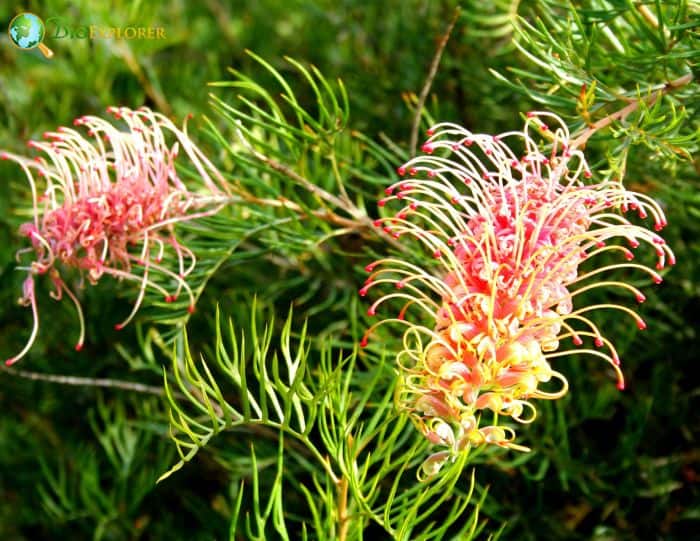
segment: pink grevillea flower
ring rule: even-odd
[[[183,290],[189,296],[190,310],[194,310],[194,296],[185,279],[195,267],[195,255],[174,236],[173,224],[216,213],[228,199],[224,180],[218,171],[189,138],[186,127],[179,129],[167,118],[144,107],[137,110],[111,107],[107,110],[123,123],[123,130],[112,123],[94,116],[79,117],[73,124],[87,128],[87,137],[73,129],[62,127],[44,134],[45,142],[29,141],[28,146],[44,153],[44,157],[28,158],[8,152],[0,152],[0,158],[15,161],[25,173],[31,189],[33,202],[33,220],[20,226],[20,232],[29,238],[31,246],[18,252],[18,261],[23,254],[31,253],[34,261],[22,268],[28,272],[20,302],[33,308],[34,324],[29,341],[21,352],[6,361],[9,366],[25,355],[37,336],[39,321],[35,292],[35,276],[47,274],[55,287],[50,296],[59,301],[64,294],[75,304],[80,322],[80,333],[75,350],[81,350],[84,339],[84,321],[80,301],[61,275],[64,269],[76,269],[80,275],[79,288],[85,280],[94,285],[105,275],[138,283],[140,287],[137,299],[129,316],[115,327],[119,330],[130,321],[142,303],[146,288],[151,287],[161,292],[166,302],[174,302]],[[176,171],[175,162],[181,149],[203,182],[198,191],[191,191],[183,182]],[[174,259],[173,270],[161,261],[169,256]],[[162,276],[158,282],[154,279],[157,274]]]
[[[397,399],[430,442],[441,448],[424,463],[424,473],[435,473],[446,459],[475,446],[487,443],[525,451],[529,449],[516,443],[513,426],[499,425],[498,418],[509,418],[519,423],[531,423],[536,415],[533,399],[556,399],[567,393],[567,379],[551,365],[556,358],[575,353],[589,354],[607,361],[617,376],[619,389],[625,388],[619,357],[613,344],[588,316],[598,309],[614,309],[630,317],[641,330],[646,323],[631,308],[614,302],[575,307],[577,295],[598,287],[615,288],[642,303],[644,295],[635,287],[608,274],[620,269],[648,274],[656,284],[663,280],[658,272],[634,261],[633,249],[646,242],[658,256],[657,271],[675,259],[659,234],[629,222],[624,213],[636,210],[642,219],[651,217],[658,232],[666,223],[663,212],[649,196],[628,191],[616,180],[582,181],[592,176],[581,150],[572,147],[567,126],[551,112],[530,113],[523,130],[494,136],[474,133],[454,124],[440,124],[431,129],[421,154],[398,169],[400,175],[410,177],[391,184],[379,206],[399,204],[398,213],[375,222],[388,233],[430,254],[432,263],[391,256],[366,266],[370,275],[360,292],[363,297],[374,286],[386,290],[368,309],[371,316],[387,301],[397,300],[402,306],[397,315],[374,324],[361,341],[364,347],[377,325],[394,321],[406,326],[402,350],[398,355],[400,382]],[[560,340],[571,338],[575,349],[559,350]],[[611,241],[623,239],[629,248]]]

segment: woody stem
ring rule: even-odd
[[[587,128],[576,138],[571,143],[571,148],[583,147],[591,136],[596,132],[619,120],[623,120],[632,113],[637,110],[642,103],[651,106],[662,96],[688,84],[693,80],[693,74],[689,73],[681,77],[667,83],[660,89],[647,98],[634,100],[623,108],[599,120]]]

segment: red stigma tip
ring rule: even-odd
[[[366,296],[368,288],[366,287],[362,287],[358,292],[361,297],[362,297]]]
[[[365,271],[368,272],[372,272],[375,266],[375,264],[369,264],[365,266]]]
[[[623,391],[625,390],[625,385],[624,381],[619,381],[616,386],[618,390]]]
[[[526,113],[527,118],[531,118],[535,117],[535,113],[531,111],[530,111]]]
[[[195,311],[195,306],[193,305],[189,305],[187,309],[188,313],[193,314]]]
[[[406,170],[405,167],[401,166],[397,168],[397,172],[400,176],[404,176],[406,174]]]
[[[440,250],[436,250],[433,254],[434,258],[438,259],[439,258],[442,256],[442,252],[441,254]]]
[[[392,195],[393,191],[394,191],[394,187],[389,187],[385,189],[385,194],[388,195]]]
[[[165,300],[166,303],[170,303],[173,302],[173,299],[171,295],[166,295],[164,300]]]
[[[377,204],[380,207],[384,207],[386,204],[386,200],[382,199],[378,201]]]
[[[412,210],[416,210],[418,207],[418,203],[414,202],[412,202],[411,204],[410,202],[409,208]]]
[[[645,330],[647,327],[646,323],[641,319],[637,320],[637,326],[639,330]]]
[[[581,338],[577,335],[574,335],[572,338],[573,343],[577,346],[579,346],[583,344],[583,342]]]
[[[382,223],[382,219],[377,219],[373,221],[373,225],[376,227],[380,227]]]
[[[365,347],[368,345],[368,339],[365,337],[364,336],[360,342],[360,347],[364,348]]]
[[[432,145],[428,143],[425,143],[422,147],[423,152],[430,154],[432,153],[434,149]]]
[[[655,284],[659,284],[663,282],[663,278],[660,275],[656,274],[655,274],[653,278],[653,280]]]
[[[122,324],[118,323],[119,324],[115,324],[114,328],[117,332],[118,331],[122,330],[124,326]]]
[[[603,340],[599,337],[596,337],[594,343],[596,347],[602,347],[604,344]]]
[[[376,313],[375,309],[372,307],[370,307],[367,311],[367,315],[370,316],[374,316]]]
[[[6,366],[10,366],[16,362],[17,360],[17,359],[13,357],[14,358],[10,358],[4,361]]]
[[[398,281],[396,284],[396,288],[398,289],[402,289],[405,285],[403,281]]]
[[[643,294],[639,293],[636,295],[636,299],[638,303],[643,303],[646,299],[646,298]]]
[[[409,171],[410,176],[415,176],[417,173],[417,169],[414,167],[412,167]]]
[[[8,155],[7,154],[3,152],[4,153],[0,153],[0,160],[6,160],[8,159]]]
[[[584,170],[584,177],[586,178],[590,178],[592,177],[592,173],[590,171],[586,170],[585,172]]]
[[[430,128],[426,130],[426,132],[427,136],[431,136],[435,133],[433,128]]]
[[[83,346],[83,344],[81,343],[77,343],[75,346],[75,350],[76,352],[80,352],[82,350]]]
[[[545,132],[548,131],[549,127],[545,124],[542,124],[540,127],[541,131]]]

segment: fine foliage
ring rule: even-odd
[[[1,39],[0,268],[2,278],[0,398],[5,412],[0,431],[1,538],[5,539],[308,540],[686,539],[698,529],[697,383],[691,379],[697,318],[700,199],[698,195],[700,8],[691,0],[477,1],[267,2],[70,3],[60,0],[23,6],[45,19],[52,59]],[[77,27],[164,27],[163,39],[76,38]],[[0,7],[0,21],[7,24],[17,12]]]

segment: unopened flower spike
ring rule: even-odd
[[[403,351],[396,358],[401,379],[396,398],[430,442],[439,449],[424,462],[423,476],[437,472],[445,461],[474,446],[490,444],[527,452],[527,448],[515,442],[516,434],[512,426],[499,426],[498,417],[525,424],[536,420],[535,399],[558,399],[568,391],[567,379],[551,366],[556,358],[575,353],[587,353],[610,364],[621,390],[625,387],[617,350],[589,316],[592,311],[612,308],[631,318],[641,330],[646,324],[630,307],[612,302],[578,307],[575,298],[585,291],[600,287],[616,289],[641,303],[646,298],[634,285],[607,275],[618,268],[648,274],[656,284],[662,281],[657,271],[674,262],[674,254],[655,231],[631,223],[624,214],[635,209],[641,218],[651,219],[656,232],[667,224],[663,211],[650,197],[626,190],[620,182],[587,180],[593,176],[581,150],[574,146],[565,123],[551,112],[530,112],[522,130],[497,135],[475,134],[455,124],[441,123],[430,129],[421,154],[400,167],[398,172],[411,178],[399,180],[389,187],[379,206],[399,208],[395,215],[376,220],[377,227],[388,227],[397,239],[414,239],[433,262],[422,265],[397,257],[383,258],[367,266],[369,277],[359,293],[364,297],[375,286],[384,292],[370,306],[369,315],[381,312],[383,304],[403,303],[398,313],[371,326],[360,343],[366,347],[376,326],[392,322],[404,325]],[[644,242],[653,248],[657,257],[656,270],[634,261],[633,250]],[[570,338],[574,347],[560,352],[560,340]],[[606,253],[608,262],[595,265],[596,256]],[[584,272],[581,262],[591,259]]]
[[[65,294],[76,307],[80,328],[76,351],[82,348],[85,336],[83,312],[78,297],[61,275],[67,269],[74,269],[81,274],[80,285],[85,280],[94,285],[105,275],[139,284],[137,299],[129,316],[115,326],[118,330],[130,321],[138,310],[149,287],[159,291],[167,302],[173,302],[183,292],[189,297],[190,310],[194,310],[194,296],[186,280],[197,262],[192,251],[178,241],[174,233],[175,223],[214,214],[230,199],[225,181],[216,168],[188,136],[185,123],[182,130],[166,117],[145,107],[134,110],[123,107],[111,107],[107,110],[118,120],[115,124],[93,115],[75,119],[74,125],[86,129],[86,135],[72,128],[61,127],[44,135],[44,141],[29,141],[28,146],[42,152],[44,156],[31,159],[8,152],[0,152],[0,158],[15,161],[26,175],[32,193],[33,219],[20,227],[20,232],[29,238],[31,246],[17,252],[18,261],[31,252],[33,260],[28,266],[20,267],[28,272],[20,303],[32,307],[34,322],[30,337],[23,350],[5,362],[10,365],[22,358],[30,349],[38,333],[39,326],[34,277],[47,274],[53,285],[52,297],[59,301]],[[202,180],[202,186],[194,191],[179,177],[175,165],[179,153],[183,153]],[[158,274],[173,286],[167,288],[153,280]],[[162,263],[165,258],[174,258],[174,265]]]

